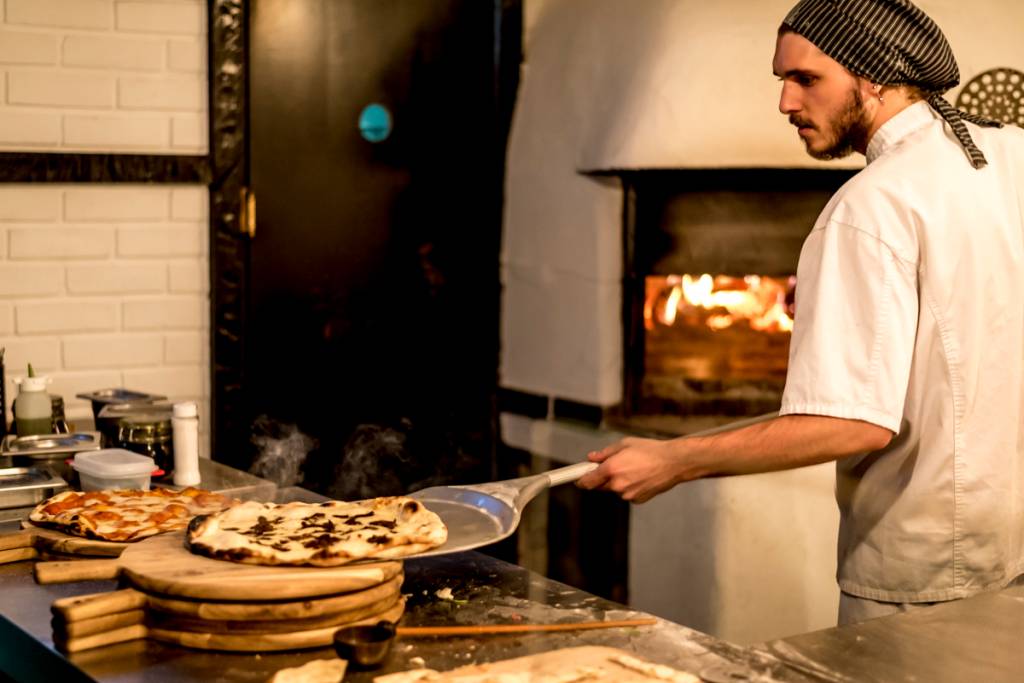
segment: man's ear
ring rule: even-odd
[[[884,86],[864,78],[859,77],[857,78],[859,93],[864,105],[868,110],[873,112],[877,106],[884,103]]]

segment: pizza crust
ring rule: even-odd
[[[319,658],[301,666],[282,669],[277,671],[266,683],[339,683],[343,680],[348,661],[339,659],[324,660]]]
[[[250,501],[218,514],[197,517],[190,523],[185,542],[192,552],[214,558],[250,564],[330,567],[342,565],[365,558],[394,559],[408,556],[442,545],[447,538],[447,530],[440,518],[415,499],[404,497],[385,497],[355,502],[331,501],[319,504],[291,503],[280,505]]]

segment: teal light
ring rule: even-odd
[[[359,118],[359,129],[363,138],[370,142],[375,143],[381,142],[390,135],[392,125],[391,116],[387,108],[377,103],[373,103],[365,107],[362,111]]]

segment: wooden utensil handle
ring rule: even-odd
[[[63,640],[55,639],[55,645],[64,653],[73,653],[104,646],[147,638],[148,630],[146,626],[141,624],[137,624],[93,635]]]
[[[148,604],[148,597],[143,593],[129,588],[122,590],[84,595],[59,599],[53,602],[51,610],[55,615],[68,622],[77,621],[134,610],[142,609]]]
[[[146,615],[145,610],[138,609],[69,622],[55,617],[52,624],[55,639],[69,640],[111,631],[133,625],[144,623]]]
[[[21,531],[0,535],[0,551],[4,551],[16,548],[20,548],[33,547],[34,543],[34,534],[30,531],[23,530]]]
[[[638,618],[640,619],[602,621],[571,623],[539,624],[492,624],[453,626],[444,626],[398,627],[396,631],[397,635],[407,637],[493,634],[562,631],[596,629],[653,625],[658,621],[653,618]]]
[[[111,579],[116,578],[119,572],[119,561],[115,559],[102,559],[98,560],[88,560],[41,562],[35,565],[35,577],[38,584],[64,583],[77,581]]]
[[[0,564],[4,564],[31,559],[38,558],[38,551],[32,547],[19,547],[0,551]]]

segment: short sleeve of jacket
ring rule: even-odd
[[[879,237],[844,223],[831,221],[815,229],[805,241],[798,264],[795,321],[791,342],[788,372],[780,414],[810,414],[866,421],[899,433],[913,355],[918,315],[918,301],[916,265],[900,259]]]

